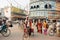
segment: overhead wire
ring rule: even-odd
[[[21,7],[24,7],[24,9],[26,8],[15,0],[14,1],[15,3]]]

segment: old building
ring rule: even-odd
[[[60,20],[60,0],[56,0],[56,14],[58,15],[57,18],[58,19]]]
[[[24,10],[17,8],[13,6],[11,6],[3,8],[4,16],[8,18],[10,20],[24,20],[26,17],[26,13],[25,15]]]
[[[11,16],[12,20],[23,20],[26,18],[26,13],[23,13],[26,11],[15,7],[12,7],[11,10]],[[15,18],[16,19],[14,19],[14,18]]]
[[[56,5],[55,12],[49,12],[48,18],[51,19],[60,20],[60,0],[56,0]]]
[[[34,19],[40,19],[38,18],[43,19],[44,19],[48,18],[49,20],[49,17],[50,13],[49,15],[50,12],[53,13],[55,12],[56,5],[56,1],[54,0],[30,0],[30,5],[29,3],[30,7],[30,12],[29,10],[30,14],[29,12],[29,18]]]

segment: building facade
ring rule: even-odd
[[[57,18],[58,19],[60,20],[60,0],[56,0],[56,14],[58,15]]]
[[[12,20],[23,20],[26,18],[26,13],[23,13],[26,11],[12,6],[11,9],[11,16]],[[14,18],[15,18],[16,19],[14,19]]]
[[[60,20],[60,0],[54,0],[56,1],[56,5],[55,12],[49,12],[48,18],[51,19]]]
[[[29,16],[31,18],[41,18],[39,19],[44,18],[49,18],[50,13],[49,15],[50,12],[53,13],[55,12],[56,5],[56,1],[54,0],[30,0],[30,5],[29,3],[30,7],[30,9],[29,13],[30,11]]]
[[[16,20],[25,19],[26,13],[25,15],[24,10],[17,8],[13,6],[11,6],[3,8],[2,14],[6,17],[9,19],[7,20]]]

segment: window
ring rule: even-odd
[[[46,3],[45,8],[48,8]]]
[[[36,6],[33,7],[36,8]]]
[[[49,8],[52,8],[50,4],[49,3]]]
[[[30,9],[33,9],[33,7],[32,5]]]
[[[47,8],[51,8],[53,7],[49,4],[46,4],[45,6],[46,10]]]
[[[35,5],[37,6],[31,6],[31,8],[29,9],[39,8],[39,5]]]
[[[39,5],[37,5],[37,8],[39,8]]]

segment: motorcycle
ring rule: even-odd
[[[51,28],[50,32],[49,33],[50,36],[54,36],[56,33],[56,28]]]
[[[0,32],[4,37],[8,37],[11,33],[10,29],[8,29],[8,28],[4,23],[1,27],[0,25]]]

